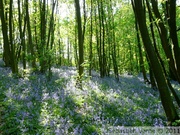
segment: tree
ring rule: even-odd
[[[132,6],[134,7],[135,13],[137,17],[137,20],[140,31],[144,46],[148,56],[152,69],[153,72],[155,77],[160,94],[161,100],[168,120],[170,124],[176,120],[180,119],[179,118],[173,103],[170,94],[169,89],[166,78],[164,74],[160,63],[153,47],[152,42],[149,35],[146,23],[145,8],[144,1],[142,0],[132,0]]]
[[[11,65],[11,61],[10,63],[11,58],[10,55],[11,57],[10,53],[11,55],[10,51],[10,47],[9,42],[8,35],[7,22],[6,24],[7,20],[5,18],[5,13],[4,4],[3,0],[1,0],[0,3],[0,13],[1,17],[0,15],[2,26],[3,40],[4,51],[3,56],[4,54],[3,58],[5,63],[5,65],[10,67]]]
[[[32,68],[36,68],[35,58],[34,45],[32,38],[31,23],[30,23],[29,8],[29,3],[28,5],[29,1],[28,3],[29,0],[27,0],[25,1],[26,11],[26,16],[27,24],[28,38],[28,43],[30,47],[31,56],[32,58],[31,57],[32,64]]]
[[[149,81],[146,75],[146,70],[145,70],[143,57],[141,44],[139,32],[139,29],[137,19],[136,13],[135,15],[135,24],[136,32],[137,40],[137,44],[139,52],[139,57],[140,69],[143,75],[144,80],[145,84],[146,82],[150,82]],[[134,13],[136,12],[135,11],[134,6],[132,6]]]
[[[6,66],[10,66],[12,70],[12,74],[13,73],[17,74],[18,72],[18,63],[17,58],[15,54],[15,50],[16,50],[14,42],[13,31],[13,0],[10,0],[9,3],[9,13],[8,11],[9,15],[7,19],[5,16],[5,12],[3,0],[1,0],[0,3],[0,10],[1,16],[2,30],[3,34],[4,48],[4,59]]]
[[[168,40],[168,30],[167,30],[162,17],[158,8],[158,1],[156,0],[151,0],[152,10],[155,16],[155,20],[159,20],[156,23],[158,24],[156,25],[158,30],[162,45],[163,48],[167,58],[169,61],[170,72],[173,74],[174,77],[175,75],[176,81],[177,79],[179,83],[180,81],[180,77],[178,71],[176,67],[177,63],[176,64],[176,59],[174,59],[173,54],[171,50],[171,46]]]
[[[23,18],[25,18],[24,21],[25,19],[24,26],[24,30],[22,26],[23,14],[21,13],[21,9],[20,0],[18,0],[18,22],[19,26],[20,40],[20,47],[19,54],[21,52],[21,46],[23,48],[22,51],[23,50],[22,54],[23,64],[23,68],[26,69],[26,52],[25,37],[25,33],[26,21],[26,17]],[[26,5],[26,2],[25,3]]]
[[[105,26],[105,14],[103,2],[102,0],[98,1],[96,1],[97,3],[97,11],[98,15],[99,16],[95,15],[96,29],[96,34],[97,48],[99,60],[100,76],[103,77],[107,76],[108,74],[107,58],[106,51],[106,46],[105,39],[106,35]]]
[[[180,52],[180,49],[178,39],[177,32],[176,17],[176,0],[167,0],[166,2],[166,6],[168,22],[170,30],[169,29],[170,33],[170,37],[173,45],[173,49],[176,65],[177,72],[179,83],[180,81],[180,54],[179,56]]]
[[[39,52],[40,56],[40,69],[41,67],[40,71],[43,73],[46,71],[47,67],[46,51],[46,39],[47,41],[46,37],[47,39],[46,35],[47,23],[46,18],[47,20],[46,15],[47,12],[46,7],[46,0],[41,0],[40,3],[40,19],[41,17],[40,21],[41,21],[40,27],[40,31],[41,37],[39,50],[40,54]]]
[[[117,60],[117,53],[116,48],[117,50],[117,45],[115,31],[115,21],[113,12],[113,8],[112,1],[109,1],[108,6],[108,20],[107,18],[108,23],[107,24],[107,28],[105,29],[108,29],[107,33],[109,45],[110,50],[108,51],[111,52],[111,56],[113,65],[114,73],[116,80],[119,81],[119,74]]]
[[[91,0],[90,4],[91,4],[90,10],[91,8],[90,15],[90,36],[89,49],[89,76],[91,76],[92,64],[92,56],[93,58],[92,49],[92,45],[93,31],[93,0]]]
[[[84,66],[83,68],[84,58],[84,50],[83,41],[83,37],[82,33],[83,35],[82,28],[81,16],[80,7],[79,0],[75,0],[76,17],[76,18],[78,29],[78,43],[79,51],[78,49],[79,55],[78,69],[79,75],[79,82],[77,83],[80,83],[81,86],[81,78],[83,74]]]

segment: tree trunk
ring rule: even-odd
[[[157,26],[157,28],[160,36],[162,45],[165,53],[167,57],[169,60],[169,66],[173,74],[176,78],[178,81],[179,83],[180,81],[180,77],[177,71],[175,61],[173,57],[173,54],[172,54],[170,46],[168,40],[167,34],[167,30],[163,22],[162,18],[158,9],[158,4],[156,0],[151,0],[151,1],[153,12],[155,15],[156,19],[160,20],[157,23],[158,28]]]
[[[25,32],[23,32],[22,27],[22,17],[23,17],[21,13],[21,9],[20,0],[18,0],[18,20],[19,26],[20,40],[20,46],[22,46],[23,50],[22,55],[23,65],[23,69],[26,69],[26,63],[25,54],[26,56],[25,51],[26,51],[25,46],[25,41],[24,36]],[[24,20],[26,21],[26,17]],[[24,24],[26,24],[25,21]],[[25,28],[25,25],[24,26]]]
[[[45,55],[46,53],[46,45],[45,47],[46,43],[46,18],[47,20],[46,15],[46,0],[43,0],[43,3],[41,0],[40,6],[41,10],[40,14],[41,18],[41,24],[40,29],[41,37],[41,41],[39,49],[40,53],[40,68],[41,68],[40,70],[43,74],[46,70],[47,66],[47,60]]]
[[[139,27],[141,35],[144,45],[146,51],[152,68],[154,75],[156,79],[161,98],[162,104],[164,108],[168,121],[169,122],[171,123],[179,119],[178,115],[175,108],[171,98],[168,85],[160,63],[157,57],[151,41],[148,31],[146,23],[145,10],[145,8],[143,0],[132,0],[132,3],[135,8],[135,13],[137,17],[137,20]]]
[[[83,68],[84,56],[84,52],[83,39],[82,30],[81,15],[79,1],[80,0],[75,0],[76,17],[76,19],[78,26],[78,38],[79,54],[79,62],[78,67],[79,77],[78,81],[80,81],[77,83],[80,83],[80,88],[82,87],[81,84],[82,78],[81,78],[83,74],[84,66]]]
[[[174,54],[176,65],[177,70],[177,74],[180,80],[180,49],[178,39],[177,32],[176,28],[177,30],[176,19],[176,0],[168,0],[167,3],[168,5],[167,6],[168,10],[167,8],[169,14],[168,15],[168,22],[170,30],[170,37],[172,41]],[[179,82],[180,84],[180,81]]]
[[[135,26],[136,30],[137,44],[139,53],[139,57],[140,69],[143,75],[144,81],[145,83],[149,82],[149,81],[146,74],[146,70],[145,70],[143,57],[141,45],[139,31],[137,19],[136,13],[135,15]],[[135,8],[133,4],[132,7],[135,14]]]
[[[26,0],[26,4],[25,2],[26,6],[26,12],[27,26],[28,36],[28,40],[30,48],[31,55],[32,59],[31,57],[32,61],[31,59],[32,63],[31,64],[32,66],[32,68],[36,68],[35,58],[34,54],[35,56],[34,49],[34,45],[32,40],[32,36],[31,27],[29,14],[29,10],[28,1],[30,0]]]
[[[79,57],[78,59],[78,54],[77,41],[77,25],[75,23],[75,29],[74,42],[74,48],[75,56],[74,54],[75,59],[76,67],[78,67]]]
[[[92,19],[93,15],[93,1],[91,0],[91,7],[90,20],[90,37],[89,50],[89,76],[91,76],[92,64],[92,44],[93,30],[93,23],[92,25],[93,19],[92,21],[93,17]]]
[[[158,51],[156,42],[155,37],[153,23],[153,16],[150,9],[150,6],[147,0],[146,1],[147,5],[149,14],[149,19],[151,24],[150,25],[152,36],[154,46],[156,54],[159,60],[162,67],[164,73],[167,79],[168,85],[172,93],[175,98],[176,102],[177,100],[178,105],[180,105],[180,100],[176,92],[173,87],[172,87],[170,82],[168,78],[168,75],[165,68],[164,63],[161,57],[160,56],[159,52]]]
[[[3,44],[4,52],[3,51],[5,66],[10,67],[11,67],[11,61],[10,63],[11,57],[10,57],[11,55],[9,42],[8,35],[8,31],[6,22],[7,20],[5,19],[4,10],[5,12],[4,7],[4,5],[3,0],[0,0],[0,15],[2,27],[3,40]]]
[[[18,64],[15,53],[15,46],[13,42],[13,6],[12,8],[13,4],[13,0],[10,0],[9,7],[9,40],[11,52],[10,57],[11,55],[11,65],[12,73],[13,73],[17,74],[18,72]]]

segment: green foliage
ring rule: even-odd
[[[3,134],[10,134],[15,135],[20,133],[19,126],[18,128],[19,123],[17,121],[16,117],[17,109],[12,107],[11,105],[11,101],[4,101],[6,97],[4,94],[1,94],[0,99],[0,115],[4,117],[1,117],[0,121],[1,121],[0,127],[0,131],[3,131]],[[6,109],[8,108],[9,110]],[[12,110],[9,109],[14,109]]]
[[[105,91],[109,90],[109,87],[107,83],[105,82],[104,84],[103,82],[100,86],[100,90],[101,88],[104,92]]]
[[[180,120],[176,120],[176,121],[172,123],[172,126],[179,126],[180,124]]]
[[[42,134],[55,134],[56,129],[60,129],[59,133],[68,134],[73,134],[77,129],[78,135],[82,129],[82,134],[102,134],[107,127],[111,126],[115,127],[124,125],[125,126],[146,126],[153,125],[155,119],[160,119],[165,121],[165,115],[161,112],[163,108],[159,108],[160,104],[158,97],[157,92],[153,91],[148,87],[143,84],[139,85],[138,77],[121,77],[121,83],[117,83],[113,78],[107,77],[103,79],[96,79],[99,77],[83,78],[83,89],[77,89],[75,86],[75,82],[76,78],[73,77],[75,73],[71,76],[67,76],[68,72],[65,73],[65,69],[57,69],[61,70],[60,77],[57,77],[58,72],[53,72],[53,76],[51,81],[47,81],[45,75],[41,74],[32,74],[28,72],[25,74],[31,74],[31,76],[27,75],[27,78],[15,79],[8,85],[3,85],[10,77],[6,76],[0,83],[1,93],[6,93],[7,97],[4,94],[0,95],[0,105],[2,118],[1,120],[3,124],[0,124],[1,132],[8,134]],[[24,82],[20,86],[18,85],[19,81]],[[9,88],[6,92],[5,86],[9,86]],[[66,133],[62,132],[66,130]],[[68,70],[70,72],[74,72],[69,70]]]
[[[4,116],[0,120],[0,133],[9,134],[56,134],[54,132],[52,121],[56,123],[61,130],[66,130],[64,127],[68,128],[69,135],[74,129],[83,130],[83,134],[101,134],[102,125],[109,126],[133,125],[138,126],[145,126],[152,125],[153,119],[160,118],[159,106],[151,109],[153,105],[160,104],[157,95],[159,93],[150,94],[145,92],[137,93],[143,89],[149,91],[148,87],[140,88],[132,84],[135,82],[127,83],[131,77],[124,81],[120,81],[123,87],[118,86],[121,84],[112,83],[107,80],[97,81],[93,82],[94,77],[86,75],[91,65],[92,71],[100,71],[100,66],[108,68],[108,71],[113,71],[113,55],[117,62],[118,70],[119,74],[128,73],[135,75],[140,72],[139,65],[139,55],[137,47],[137,43],[134,14],[130,3],[126,1],[120,1],[116,0],[112,1],[104,0],[102,2],[98,1],[92,1],[92,16],[90,18],[91,6],[90,0],[85,1],[86,3],[87,22],[83,22],[86,16],[82,11],[82,17],[81,21],[85,31],[84,40],[84,63],[80,66],[83,66],[85,70],[81,77],[74,75],[70,77],[68,73],[63,76],[54,75],[52,66],[57,65],[58,69],[61,66],[78,66],[79,55],[78,51],[77,28],[75,21],[74,1],[59,1],[54,14],[54,18],[51,18],[52,4],[49,0],[45,13],[46,19],[45,25],[42,25],[42,16],[41,12],[43,3],[34,0],[29,2],[30,18],[30,27],[34,54],[32,57],[28,33],[24,19],[21,20],[24,28],[26,50],[26,56],[23,56],[24,51],[19,44],[19,38],[18,21],[18,12],[15,5],[13,8],[13,23],[14,27],[13,32],[16,54],[18,57],[20,70],[18,74],[9,74],[0,78],[0,107],[0,115]],[[159,53],[163,60],[166,70],[169,70],[168,64],[169,60],[166,56],[162,47],[158,32],[155,28],[155,34]],[[142,50],[145,69],[147,71],[150,69],[146,59],[146,52],[142,46]],[[31,69],[21,69],[22,59],[26,59]],[[92,59],[90,62],[90,50],[91,18],[92,17]],[[177,7],[177,26],[180,26],[180,9]],[[100,60],[100,55],[104,55],[106,61],[105,65],[101,65]],[[104,35],[99,23],[104,16],[103,22],[105,29]],[[31,64],[32,60],[36,60],[37,68],[32,69]],[[21,119],[22,115],[18,116],[19,122],[16,118],[21,111],[26,115],[25,119]],[[6,97],[6,92],[12,90],[13,97]],[[149,113],[148,109],[157,111],[151,112],[147,118],[142,112]],[[101,10],[105,13],[98,12],[98,3],[102,5]],[[19,87],[17,82],[21,80],[26,82]],[[22,11],[22,16],[25,17],[25,7],[21,7]],[[79,88],[71,86],[78,83],[83,85]],[[178,120],[173,123],[174,126],[180,125],[180,121]],[[15,82],[13,86],[7,85],[12,82],[11,78]],[[9,11],[9,5],[6,3],[7,15]],[[101,33],[101,45],[97,41],[100,37]],[[104,37],[104,48],[102,48],[102,39]],[[49,44],[47,44],[49,31],[50,35]],[[53,19],[53,28],[50,27],[50,24]],[[20,5],[24,6],[23,1],[20,1]],[[159,18],[154,21],[159,24]],[[151,24],[147,18],[147,25]],[[124,119],[131,122],[125,123]],[[178,32],[178,38],[180,38],[180,32]],[[4,41],[0,37],[0,43]],[[126,88],[134,91],[126,91]],[[40,73],[41,67],[44,72]],[[166,119],[163,114],[162,120]],[[100,53],[104,49],[104,54]],[[0,53],[0,58],[2,58],[2,53]],[[42,80],[42,76],[47,79]],[[26,106],[29,102],[30,107]],[[58,79],[53,80],[56,76]],[[146,97],[147,101],[142,97]],[[112,49],[115,45],[115,50]],[[0,66],[3,65],[0,61]],[[30,84],[27,87],[26,83]],[[7,82],[3,80],[8,80]],[[139,82],[134,83],[139,84]]]

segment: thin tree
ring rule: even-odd
[[[23,69],[26,69],[26,60],[25,55],[26,57],[26,51],[25,38],[24,39],[25,35],[25,32],[22,31],[26,29],[24,28],[23,30],[22,25],[23,15],[21,11],[21,9],[20,0],[18,0],[18,22],[19,26],[20,40],[20,48],[19,52],[20,50],[19,54],[21,51],[21,46],[23,49],[22,55],[23,63]],[[26,19],[27,18],[23,19],[26,20]],[[24,24],[26,24],[25,22]]]
[[[83,37],[82,33],[83,35],[82,28],[81,16],[80,7],[79,0],[75,0],[74,2],[75,2],[76,15],[76,19],[78,28],[78,43],[79,51],[78,49],[79,55],[78,70],[79,76],[78,83],[80,83],[80,88],[81,86],[81,81],[84,70],[83,64],[84,62],[84,50],[83,41]]]
[[[11,48],[11,64],[12,72],[16,74],[18,74],[18,63],[16,55],[16,50],[14,41],[14,37],[13,34],[14,36],[13,31],[14,33],[13,29],[14,31],[13,26],[13,0],[10,0],[9,7],[9,41]]]
[[[136,17],[137,15],[137,20],[141,35],[143,43],[149,59],[152,69],[153,72],[156,79],[158,88],[159,90],[162,103],[163,106],[169,123],[171,125],[174,121],[179,119],[179,118],[172,100],[170,94],[169,89],[166,78],[163,72],[163,70],[157,56],[153,47],[152,42],[149,35],[148,30],[146,23],[145,8],[144,1],[142,0],[132,0],[132,5],[134,6]]]
[[[169,59],[169,66],[171,71],[175,77],[178,82],[180,82],[180,77],[177,70],[176,66],[176,62],[173,56],[173,53],[172,53],[170,45],[168,39],[168,30],[167,30],[161,15],[159,10],[158,8],[158,4],[157,0],[151,0],[152,10],[155,16],[155,19],[159,21],[155,22],[158,24],[156,25],[158,30],[162,45],[163,48],[166,55],[167,59]]]
[[[40,27],[41,41],[39,50],[40,52],[40,69],[41,67],[40,71],[43,73],[45,72],[47,67],[46,68],[47,64],[47,61],[45,56],[46,52],[45,53],[46,49],[46,34],[47,22],[46,18],[47,20],[46,15],[47,11],[46,10],[46,0],[41,0],[40,5],[40,19],[41,23]]]
[[[173,46],[173,50],[176,64],[177,72],[179,78],[180,80],[180,54],[179,56],[180,52],[180,49],[178,39],[177,31],[176,28],[177,30],[176,19],[176,0],[167,0],[166,3],[167,6],[166,6],[168,22],[170,30],[169,29],[170,35],[170,36]]]
[[[141,43],[140,39],[139,30],[137,19],[136,13],[135,15],[135,26],[136,30],[137,44],[139,53],[139,57],[140,69],[143,75],[144,81],[145,83],[149,82],[149,81],[146,74],[146,69],[145,71],[143,56]],[[135,8],[133,4],[132,7],[135,14],[135,9],[133,8]]]
[[[93,55],[92,50],[92,45],[93,31],[93,0],[91,0],[91,4],[90,2],[91,6],[90,17],[90,37],[89,50],[89,76],[91,76],[92,64],[92,59]]]
[[[7,21],[5,17],[5,13],[4,4],[3,0],[0,0],[0,15],[2,27],[3,41],[3,46],[4,50],[3,55],[3,59],[5,63],[5,67],[6,66],[10,67],[11,65],[11,60],[10,62],[11,58],[11,55],[9,41],[8,34],[7,23],[6,23]]]
[[[29,2],[28,1],[30,0],[25,0],[26,12],[26,18],[27,24],[28,38],[28,43],[30,47],[31,56],[32,58],[31,57],[32,64],[31,62],[32,68],[36,68],[35,58],[34,45],[32,38],[31,26],[29,12]]]

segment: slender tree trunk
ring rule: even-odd
[[[70,56],[71,58],[70,54],[71,56],[70,51],[70,45],[71,47],[70,42],[70,37],[67,37],[67,52],[68,62],[67,63],[69,67],[71,65],[71,61]]]
[[[140,37],[139,33],[139,29],[137,19],[136,13],[135,15],[135,26],[136,30],[137,44],[139,53],[139,57],[140,69],[143,75],[144,81],[145,83],[149,82],[149,81],[146,74],[146,70],[145,70],[143,57],[141,45]],[[136,7],[132,6],[134,12],[135,14],[135,8]]]
[[[51,65],[52,67],[52,57],[53,53],[52,55],[49,51],[53,50],[54,38],[55,25],[54,22],[54,14],[56,3],[58,1],[54,0],[53,0],[51,4],[52,4],[52,8],[50,20],[49,26],[49,30],[47,44],[47,48],[46,48],[48,51],[48,66],[47,64],[48,68],[48,79],[50,80],[52,76]]]
[[[18,0],[18,15],[19,29],[20,37],[21,43],[20,41],[20,46],[22,46],[23,50],[22,54],[23,64],[23,69],[26,69],[26,65],[25,54],[26,51],[25,46],[24,36],[25,32],[23,32],[22,27],[22,20],[23,14],[22,16],[21,9],[20,0]],[[26,24],[25,22],[24,24]],[[25,28],[25,25],[24,26]]]
[[[105,26],[104,22],[105,18],[105,15],[103,7],[105,7],[103,5],[103,1],[101,0],[100,5],[101,5],[100,8],[101,12],[100,10],[101,14],[101,17],[100,15],[101,19],[99,20],[101,20],[102,28],[102,65],[101,65],[103,68],[103,77],[108,75],[107,66],[106,52],[105,45],[105,35],[106,37],[105,30]]]
[[[156,26],[158,26],[157,28],[160,36],[162,45],[165,53],[167,57],[169,60],[169,66],[173,74],[176,78],[178,81],[179,83],[180,81],[180,76],[177,71],[175,61],[173,57],[173,54],[172,54],[170,46],[168,40],[167,34],[167,30],[163,22],[163,20],[158,9],[158,4],[156,0],[151,0],[151,4],[152,6],[153,12],[155,15],[156,19],[160,20],[158,21]]]
[[[47,66],[47,60],[45,55],[46,53],[46,45],[45,47],[46,41],[46,0],[43,0],[43,2],[41,1],[40,5],[41,13],[40,11],[41,21],[40,31],[41,35],[41,42],[39,50],[40,52],[40,68],[41,68],[40,70],[43,74],[46,70]]]
[[[103,61],[102,48],[102,27],[101,18],[102,14],[101,16],[100,2],[98,1],[97,0],[98,9],[98,13],[99,21],[98,19],[99,23],[99,26],[97,34],[98,35],[97,38],[97,42],[100,42],[97,44],[98,50],[99,60],[100,74],[101,77],[105,77],[104,76],[103,72],[104,68],[102,68],[106,65],[103,65]]]
[[[11,57],[11,65],[12,73],[13,73],[17,74],[18,72],[18,65],[17,60],[15,54],[15,46],[13,42],[13,0],[10,0],[9,7],[9,40],[11,51],[11,55],[10,53]]]
[[[46,47],[48,50],[50,41],[51,34],[53,30],[54,20],[54,14],[56,1],[53,0],[52,4],[52,8],[50,20],[48,34],[47,39],[47,43]]]
[[[152,89],[157,90],[157,84],[156,84],[156,80],[154,74],[152,70],[151,67],[149,67],[149,72],[150,72],[150,82],[151,82],[151,87]],[[150,66],[150,65],[149,65]]]
[[[108,73],[110,72],[111,64],[111,58],[112,60],[112,61],[114,72],[115,77],[117,81],[119,81],[119,77],[117,61],[117,52],[116,47],[117,49],[116,37],[114,28],[115,28],[114,16],[113,13],[112,2],[111,0],[108,4],[108,16],[105,20],[106,28],[106,34],[108,41],[107,39],[108,43],[108,48],[107,53],[109,56],[107,57],[109,61],[107,62],[108,66]]]
[[[178,104],[179,106],[180,104],[180,100],[176,92],[171,85],[171,84],[168,78],[168,75],[165,68],[164,63],[158,51],[156,42],[155,37],[153,23],[153,16],[150,9],[150,6],[147,0],[146,1],[147,5],[149,14],[149,18],[151,25],[150,23],[150,27],[152,35],[153,42],[155,50],[155,51],[160,62],[163,69],[165,75],[167,79],[168,85],[170,89]]]
[[[61,41],[60,37],[58,41],[59,49],[59,56],[58,65],[61,66],[62,64],[62,50],[61,45]],[[59,35],[60,35],[60,34],[59,33]]]
[[[78,66],[79,70],[78,69],[79,75],[79,80],[78,78],[79,83],[78,81],[79,84],[78,84],[80,88],[82,88],[81,84],[82,86],[81,81],[82,81],[81,78],[83,74],[84,66],[83,68],[84,58],[84,51],[83,40],[82,29],[81,14],[80,9],[79,0],[75,0],[76,17],[76,19],[78,26],[78,38],[79,54],[79,62]]]
[[[96,33],[96,44],[98,56],[98,62],[100,73],[101,78],[102,76],[102,69],[101,62],[102,64],[101,58],[102,60],[101,51],[101,41],[100,43],[101,39],[100,36],[101,38],[101,34],[99,33],[101,33],[99,29],[99,26],[101,29],[101,25],[100,22],[98,27],[98,19],[96,11],[97,12],[96,8],[95,10],[95,14],[94,12],[95,16],[95,23],[96,27],[95,25]]]
[[[115,77],[118,82],[119,80],[119,71],[117,63],[117,59],[116,50],[116,40],[115,33],[114,29],[112,30],[113,42],[113,51],[111,52],[113,52],[112,56],[114,71]],[[115,27],[114,22],[114,16],[113,19],[113,28]],[[112,16],[113,16],[113,15],[112,14]]]
[[[84,16],[84,20],[82,32],[82,41],[83,43],[81,44],[84,44],[84,40],[86,28],[87,15],[86,14],[86,0],[83,0],[83,8]]]
[[[0,15],[2,27],[3,38],[3,42],[4,54],[3,53],[4,57],[5,66],[10,67],[11,67],[11,57],[10,57],[11,55],[9,42],[8,33],[7,25],[6,23],[7,21],[5,17],[4,6],[3,0],[0,0]]]
[[[180,80],[180,49],[178,39],[177,32],[176,28],[177,30],[176,19],[176,0],[168,0],[167,3],[168,5],[167,6],[168,10],[167,8],[169,14],[168,17],[168,22],[170,30],[170,37],[172,41],[173,46],[173,50],[176,64],[177,72],[179,78]],[[180,84],[180,81],[179,82]]]
[[[93,1],[91,0],[91,8],[90,21],[90,37],[89,50],[89,76],[91,76],[92,64],[92,44],[93,30],[93,23],[92,25],[93,19],[92,21],[93,17],[92,19],[93,15]]]
[[[146,70],[145,70],[143,57],[141,45],[139,31],[137,20],[136,14],[135,16],[135,26],[136,30],[137,44],[139,53],[139,57],[140,69],[143,75],[144,81],[145,83],[149,82],[149,81],[146,74]],[[134,8],[135,8],[133,5],[133,9],[133,10],[135,14],[135,9]]]
[[[145,10],[145,8],[143,0],[132,0],[132,3],[135,8],[135,13],[137,17],[137,20],[141,34],[141,35],[148,57],[149,58],[152,69],[157,82],[158,87],[160,94],[161,99],[167,118],[171,125],[176,119],[177,121],[179,118],[173,103],[171,98],[168,85],[160,63],[158,59],[154,49],[149,35],[146,23]]]
[[[31,27],[29,13],[29,8],[28,1],[30,0],[26,0],[25,4],[26,6],[26,12],[27,26],[28,36],[28,40],[30,48],[31,55],[32,59],[31,62],[32,60],[31,66],[32,64],[32,68],[36,68],[35,58],[34,54],[35,56],[34,49],[34,45],[32,40],[32,36]]]
[[[76,67],[78,67],[79,57],[78,59],[78,54],[77,41],[77,25],[75,23],[75,34],[74,39],[75,37],[74,41],[75,39],[74,43],[75,41],[74,47],[75,55],[75,59]]]

